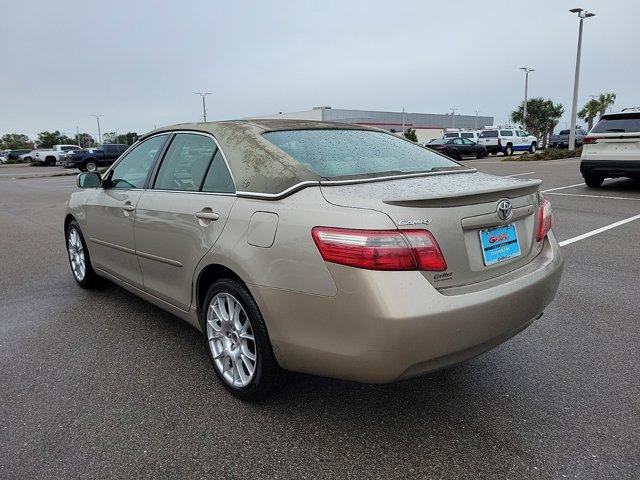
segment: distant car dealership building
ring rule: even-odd
[[[433,138],[441,138],[446,128],[480,129],[484,126],[493,125],[494,117],[488,116],[437,114],[401,112],[370,111],[362,110],[337,109],[326,106],[321,106],[305,111],[285,113],[256,117],[257,118],[275,118],[341,122],[372,126],[395,132],[401,133],[404,125],[405,131],[410,128],[415,129],[419,142],[423,143]]]

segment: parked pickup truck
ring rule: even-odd
[[[551,148],[568,148],[569,140],[570,128],[565,130],[561,130],[558,135],[553,135],[550,137],[549,144]],[[584,137],[588,134],[581,127],[576,128],[575,141],[575,146],[578,147],[582,146]]]
[[[46,149],[35,151],[32,157],[32,162],[43,164],[47,166],[54,166],[61,161],[62,157],[69,152],[81,150],[81,147],[76,145],[55,145],[50,149]]]
[[[79,168],[82,171],[94,171],[100,166],[106,166],[111,164],[129,147],[125,144],[102,144],[94,148],[71,152],[64,157],[63,164],[66,168],[73,167]]]

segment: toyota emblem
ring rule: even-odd
[[[501,220],[505,221],[511,218],[513,214],[513,210],[511,202],[507,199],[503,199],[498,202],[496,211],[498,216]]]

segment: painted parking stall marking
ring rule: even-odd
[[[619,221],[597,229],[591,231],[577,236],[563,241],[559,242],[559,245],[562,246],[568,245],[590,237],[625,224],[640,219],[640,214],[639,214]]]

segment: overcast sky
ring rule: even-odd
[[[34,136],[37,131],[58,129],[70,135],[79,130],[96,133],[94,113],[102,114],[102,131],[148,131],[157,126],[201,119],[201,102],[192,92],[208,91],[209,120],[218,120],[309,109],[318,105],[359,109],[443,113],[456,105],[461,113],[491,115],[504,122],[523,96],[524,74],[517,68],[526,64],[537,69],[530,77],[529,97],[542,96],[563,104],[566,112],[560,126],[568,122],[571,105],[578,21],[567,9],[580,6],[598,14],[585,22],[579,105],[600,92],[613,91],[618,95],[615,109],[640,105],[640,1],[548,0],[514,2],[472,1],[223,1],[57,1],[0,0],[2,35],[0,41],[0,133],[17,132]]]

